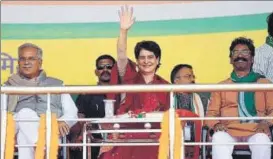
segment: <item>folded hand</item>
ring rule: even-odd
[[[62,138],[63,137],[69,134],[70,129],[66,122],[62,121],[60,121],[58,122],[59,134]]]
[[[221,123],[219,123],[214,126],[214,130],[215,132],[220,131],[227,131],[227,129],[225,125]]]

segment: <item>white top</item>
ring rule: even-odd
[[[61,99],[63,114],[64,115],[59,118],[60,119],[78,119],[78,110],[72,98],[69,94],[61,94]],[[5,110],[8,108],[5,105],[8,103],[4,103],[4,96],[5,95],[1,94],[1,111]],[[71,129],[71,127],[78,121],[65,121]],[[7,102],[7,97],[6,100]]]
[[[267,44],[263,44],[263,45],[255,50],[254,64],[253,67],[254,72],[256,72],[262,75],[263,75],[272,82],[273,82],[273,47]]]
[[[63,116],[62,116],[58,119],[78,119],[78,110],[72,98],[69,94],[61,94],[61,100],[63,111]],[[65,121],[69,126],[70,127],[71,127],[78,121]]]

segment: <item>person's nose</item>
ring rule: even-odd
[[[149,61],[150,60],[146,57],[144,60],[144,62],[146,65]]]

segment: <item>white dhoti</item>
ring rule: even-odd
[[[234,146],[235,145],[213,145],[212,148],[212,158],[215,159],[232,159],[232,154]],[[271,145],[264,145],[260,144],[262,145],[249,145],[249,147],[251,151],[251,158],[254,159],[270,159],[271,157]],[[240,138],[233,137],[227,133],[222,131],[221,131],[214,133],[214,134],[212,138],[212,143],[231,143],[238,142],[238,139]],[[258,133],[254,135],[253,135],[248,138],[247,137],[247,142],[256,143],[270,143],[270,139],[266,134],[262,133]]]
[[[16,122],[16,124],[17,144],[22,145],[32,145],[36,144],[38,139],[39,121],[34,121],[36,122],[30,121],[32,122]],[[68,94],[62,94],[61,98],[63,115],[58,119],[77,119],[77,112],[78,112],[77,108],[70,95]],[[19,112],[15,113],[14,118],[15,119],[25,119],[23,120],[30,119],[38,120],[40,119],[37,113],[31,109],[27,108],[22,108]],[[35,153],[35,148],[33,147],[19,147],[18,150],[18,159],[34,159]],[[71,127],[77,122],[75,121],[67,121],[68,126]],[[61,143],[61,139],[59,139],[59,143]]]
[[[18,121],[16,124],[17,144],[20,145],[27,145],[31,144],[32,145],[36,144],[37,140],[38,140],[38,136],[39,122],[23,122]],[[39,117],[36,112],[31,109],[25,108],[23,109],[22,109],[17,113],[16,113],[14,117],[16,120],[19,119],[32,119],[39,120]],[[18,150],[18,159],[34,159],[35,154],[34,147],[19,147]]]

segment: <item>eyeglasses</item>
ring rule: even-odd
[[[28,57],[30,58],[23,57],[19,57],[19,62],[24,62],[28,61],[29,62],[33,62],[39,59],[38,57]]]
[[[189,79],[187,80],[196,79],[196,76],[194,75],[186,75],[184,76],[178,76],[175,78],[181,79],[179,78]]]
[[[106,64],[108,65],[102,65],[97,67],[97,70],[101,70],[105,69],[105,68],[109,70],[113,68],[113,65]]]
[[[246,55],[250,55],[251,51],[249,50],[234,50],[230,53],[232,53],[232,55],[240,55],[238,54]]]

